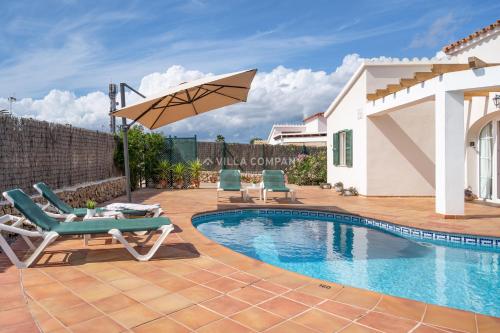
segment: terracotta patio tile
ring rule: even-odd
[[[446,330],[433,327],[422,324],[420,324],[417,328],[412,331],[412,333],[448,333],[451,331],[446,331]]]
[[[261,280],[253,284],[253,286],[258,287],[267,291],[271,292],[275,294],[281,294],[286,292],[290,290],[289,289],[285,287],[276,284],[268,281]]]
[[[266,331],[266,333],[313,333],[313,332],[317,333],[317,331],[308,328],[304,326],[298,324],[292,321],[285,321],[284,323],[277,325]]]
[[[53,268],[48,268],[43,270],[48,274],[48,275],[57,280],[62,281],[74,280],[75,279],[88,277],[88,275],[81,271],[77,269],[70,267],[57,267]]]
[[[38,285],[45,285],[56,282],[55,281],[52,277],[51,277],[43,273],[33,269],[28,271],[30,271],[30,273],[24,272],[20,273],[22,274],[22,283],[24,287],[30,287]],[[35,272],[37,273],[32,273]]]
[[[161,314],[152,310],[144,305],[140,304],[136,304],[129,306],[115,312],[110,313],[109,316],[122,325],[127,328],[131,328],[155,319],[161,317]]]
[[[69,326],[101,316],[101,312],[96,309],[92,306],[86,303],[82,303],[82,304],[72,307],[66,310],[63,310],[53,314],[56,318],[64,324],[64,325]]]
[[[222,318],[221,316],[198,305],[194,305],[189,307],[173,313],[168,315],[177,321],[190,328],[194,330],[209,323]]]
[[[352,320],[360,317],[368,311],[362,308],[357,307],[329,300],[327,302],[317,305],[318,308],[333,314],[339,316]]]
[[[105,284],[97,284],[99,285],[92,286],[78,290],[73,290],[77,295],[82,298],[88,302],[94,302],[99,300],[105,298],[118,294],[119,292],[118,290]]]
[[[168,290],[172,292],[177,292],[187,288],[189,288],[196,285],[197,284],[193,282],[184,278],[176,276],[174,276],[161,282],[155,283],[159,286]]]
[[[50,332],[48,333],[56,332],[65,328],[58,320],[52,317],[50,317],[44,320],[39,320],[38,323],[43,333],[44,332]]]
[[[225,316],[229,316],[250,306],[249,304],[243,302],[229,296],[223,294],[223,296],[209,300],[201,304],[205,307],[209,308],[209,309]]]
[[[133,275],[129,273],[119,269],[115,268],[111,268],[106,270],[95,272],[91,275],[93,275],[99,279],[108,282],[121,279],[134,277],[133,276]]]
[[[199,269],[190,265],[181,263],[180,262],[176,262],[172,264],[171,264],[167,267],[162,269],[167,273],[182,276],[198,271]]]
[[[18,325],[27,322],[32,321],[32,316],[26,306],[22,308],[18,308],[4,311],[0,311],[0,321],[1,327],[4,327]]]
[[[228,294],[231,296],[252,304],[257,304],[262,302],[275,296],[274,294],[252,286],[250,285],[238,290],[233,291]]]
[[[312,309],[292,319],[295,322],[302,325],[315,330],[322,332],[333,332],[338,330],[350,323],[350,320],[344,319],[327,313],[316,309]]]
[[[73,333],[86,333],[90,332],[95,333],[116,333],[120,332],[125,331],[125,328],[106,316],[102,316],[71,326],[70,328]]]
[[[204,270],[200,270],[184,275],[185,278],[190,280],[196,283],[200,283],[200,284],[209,282],[210,281],[220,278],[221,276]]]
[[[418,321],[422,319],[426,306],[426,304],[406,299],[385,295],[384,295],[379,303],[374,310],[381,312]]]
[[[286,318],[296,315],[306,310],[308,307],[294,301],[281,297],[276,298],[272,299],[261,304],[258,306],[264,309]]]
[[[281,285],[290,289],[295,289],[305,285],[308,284],[309,280],[307,278],[301,277],[295,274],[292,274],[287,272],[287,273],[282,274],[275,276],[273,276],[265,280],[279,285]]]
[[[389,333],[400,333],[408,332],[418,324],[417,321],[407,319],[372,311],[367,314],[357,321],[362,324],[371,328],[377,329]]]
[[[83,299],[80,298],[72,293],[68,292],[67,293],[61,294],[51,297],[45,298],[38,301],[45,308],[52,313],[58,313],[62,310],[64,310],[80,304],[84,303]]]
[[[60,282],[66,286],[70,289],[80,289],[85,288],[99,284],[103,283],[102,282],[90,276],[86,275],[85,276],[70,280],[67,280]]]
[[[334,299],[335,301],[368,309],[370,309],[375,306],[380,299],[381,298],[381,294],[365,290],[349,287],[344,287],[342,291]]]
[[[491,317],[480,315],[476,315],[476,317],[478,328],[478,332],[481,333],[495,333],[500,332],[500,318],[498,317]]]
[[[138,278],[132,277],[128,277],[130,278],[125,278],[111,281],[110,284],[111,285],[123,291],[134,289],[145,285],[149,283],[148,282],[144,280]]]
[[[254,275],[249,274],[244,272],[239,271],[229,275],[230,278],[249,284],[254,283],[260,280],[261,280],[261,278]]]
[[[314,296],[321,298],[332,299],[336,297],[343,288],[341,285],[335,284],[325,284],[315,283],[311,283],[297,289],[297,291]]]
[[[152,299],[157,298],[170,292],[165,289],[152,284],[148,284],[143,286],[123,292],[124,294],[135,300],[142,302]]]
[[[227,293],[231,291],[239,289],[245,286],[247,284],[235,280],[224,277],[205,283],[205,286],[209,287],[218,291],[222,293]]]
[[[173,294],[168,294],[152,300],[147,301],[144,303],[156,311],[164,314],[168,314],[188,307],[194,303],[189,299],[176,293],[171,293]]]
[[[118,294],[98,300],[90,304],[92,304],[100,310],[106,313],[116,312],[117,311],[124,308],[138,303],[138,302],[123,294]]]
[[[69,290],[61,284],[57,282],[47,284],[43,285],[38,285],[30,287],[25,289],[28,295],[35,299],[39,300],[45,298],[52,297],[59,294],[63,294],[68,292]]]
[[[34,322],[32,319],[31,321],[17,325],[12,326],[4,327],[0,330],[1,333],[38,333],[40,330]]]
[[[243,333],[249,332],[253,331],[231,320],[227,319],[221,319],[223,320],[216,321],[204,326],[197,330],[197,332],[202,333],[222,333],[220,332]]]
[[[323,301],[325,301],[325,299],[314,296],[297,291],[293,290],[282,295],[287,298],[291,299],[300,303],[307,304],[305,305],[313,306]]]
[[[464,311],[448,308],[441,307],[434,305],[428,304],[426,312],[423,321],[425,323],[432,325],[459,330],[467,332],[476,332],[476,328],[475,315],[472,313]]]
[[[211,289],[205,287],[201,285],[195,285],[195,286],[181,290],[177,293],[187,298],[196,303],[202,302],[219,296],[221,295],[220,293]]]
[[[171,274],[161,269],[156,269],[156,270],[143,274],[139,275],[142,276],[140,277],[150,282],[156,283],[161,282],[168,279],[173,277],[174,275]]]
[[[380,331],[374,330],[365,326],[360,325],[353,323],[340,331],[338,332],[345,333],[380,333]]]
[[[238,271],[236,269],[227,265],[220,263],[214,263],[216,264],[206,267],[204,268],[210,272],[223,276],[225,276]]]
[[[187,328],[167,317],[164,317],[159,319],[149,322],[133,328],[133,332],[138,333],[152,333],[150,332],[159,333],[187,333],[191,331]]]
[[[230,318],[239,322],[245,326],[249,327],[257,331],[262,331],[271,327],[279,323],[284,320],[284,319],[270,312],[264,310],[257,307],[252,307],[235,314]]]

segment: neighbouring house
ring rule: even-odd
[[[464,214],[464,189],[468,187],[482,200],[500,202],[500,110],[493,99],[500,90],[500,20],[444,48],[445,56],[431,59],[395,59],[364,61],[326,111],[328,147],[328,182],[333,183],[340,181],[346,186],[355,186],[362,196],[435,196],[436,212],[446,216],[460,216]]]
[[[322,146],[327,146],[327,132],[326,119],[323,113],[318,113],[304,119],[302,124],[275,124],[272,128],[267,140],[267,143],[273,145],[289,145]]]

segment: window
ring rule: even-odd
[[[345,130],[333,134],[333,164],[336,166],[341,166],[352,167],[352,130]]]
[[[346,164],[346,133],[345,131],[339,133],[339,165],[341,166],[345,166]]]

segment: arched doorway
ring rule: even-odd
[[[493,148],[494,144],[493,139],[493,135],[492,122],[490,122],[483,127],[479,135],[479,194],[480,198],[487,199],[492,199],[493,158]]]

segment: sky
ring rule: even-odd
[[[8,1],[0,0],[0,109],[9,108],[8,97],[14,95],[17,99],[12,108],[14,115],[105,131],[109,129],[109,100],[107,96],[108,83],[126,82],[148,96],[168,87],[201,77],[254,68],[259,69],[246,103],[241,103],[169,125],[158,130],[166,135],[187,136],[197,135],[200,140],[213,140],[220,133],[230,142],[246,142],[255,137],[266,138],[274,123],[299,123],[307,116],[325,110],[360,64],[363,58],[392,57],[433,57],[445,45],[463,37],[497,20],[500,7],[499,1],[411,1],[403,0],[355,1],[318,0],[298,1],[237,0],[91,1],[62,0],[28,1]],[[128,102],[134,102],[137,98],[127,94]]]

